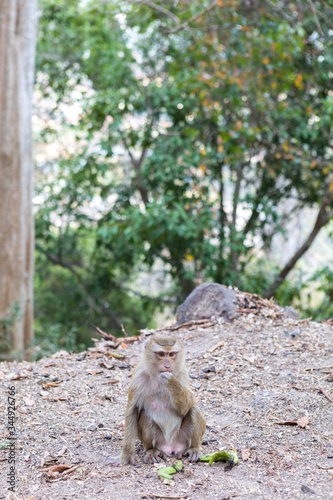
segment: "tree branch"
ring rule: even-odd
[[[141,174],[140,168],[144,159],[146,151],[146,148],[143,148],[139,159],[136,159],[132,153],[128,144],[125,137],[121,134],[122,141],[129,156],[132,164],[134,168],[136,174],[134,180],[135,178],[135,186],[139,192],[141,196],[141,198],[146,206],[148,202],[148,193],[146,189],[143,184]]]
[[[174,14],[168,10],[157,4],[149,0],[137,1],[133,0],[135,1],[130,2],[130,3],[146,5],[151,8],[169,17],[178,25],[180,24],[180,19]]]
[[[261,194],[260,196],[258,195],[255,200],[254,205],[253,203],[252,213],[245,226],[242,232],[243,232],[243,239],[253,227],[259,215],[259,213],[257,210],[258,206],[261,201]]]
[[[220,180],[219,197],[219,242],[217,263],[215,277],[216,282],[221,282],[224,278],[224,271],[225,265],[223,256],[225,244],[225,226],[227,217],[224,208],[224,188],[223,167],[223,163],[217,164],[217,169],[219,169]]]
[[[165,29],[165,33],[172,34],[177,33],[182,30],[186,28],[193,22],[210,11],[218,5],[218,0],[214,0],[212,4],[193,16],[185,22],[181,24],[179,17],[163,7],[149,0],[127,0],[131,4],[146,5],[151,8],[167,16],[173,20],[177,26],[173,28],[171,27]]]
[[[270,298],[275,294],[277,289],[298,261],[310,247],[321,228],[325,226],[333,215],[333,211],[328,210],[332,200],[333,193],[328,191],[325,195],[323,199],[313,228],[311,232],[308,237],[303,244],[295,253],[285,266],[280,272],[273,282],[264,295],[266,298]]]
[[[333,12],[333,7],[328,4],[325,0],[321,0],[321,4],[322,2],[325,6],[326,7],[329,9],[331,9]]]
[[[50,253],[41,247],[40,245],[36,244],[36,249],[45,255],[50,262],[65,268],[69,270],[76,278],[78,282],[83,288],[86,293],[88,303],[89,303],[93,310],[99,314],[105,314],[110,321],[111,325],[117,329],[121,329],[121,324],[114,313],[110,310],[108,305],[102,302],[102,304],[97,297],[90,293],[89,286],[84,282],[79,274],[74,267],[74,265],[63,260],[57,256]]]
[[[232,224],[235,228],[237,215],[237,210],[239,199],[240,190],[241,182],[243,178],[243,170],[245,166],[245,164],[241,164],[237,169],[237,176],[234,193],[233,200]]]
[[[215,0],[212,4],[197,14],[193,16],[187,21],[174,28],[170,28],[165,32],[168,33],[173,33],[171,34],[177,33],[182,30],[189,26],[191,23],[207,13],[217,6],[219,0]]]
[[[319,16],[323,19],[324,19],[327,24],[331,27],[333,27],[333,23],[328,16],[324,13],[320,11],[317,12],[318,16]]]
[[[78,267],[84,267],[77,264],[70,263],[63,260],[59,257],[55,255],[51,254],[40,246],[40,245],[36,244],[35,246],[37,250],[44,254],[47,258],[49,260],[53,263],[60,266],[65,268],[71,271],[77,278],[81,280],[81,278],[78,273],[73,266],[77,265]]]
[[[265,0],[266,4],[268,5],[274,9],[289,23],[293,26],[295,21],[294,20],[293,18],[287,15],[284,9],[275,4],[270,0]]]
[[[308,0],[308,2],[310,6],[312,12],[314,16],[317,27],[317,28],[319,32],[322,36],[326,36],[325,35],[322,29],[318,18],[316,9],[312,1],[313,0]]]
[[[125,291],[132,293],[137,296],[143,299],[157,302],[158,303],[172,304],[174,305],[178,303],[179,302],[175,299],[166,299],[159,297],[154,297],[146,295],[132,289],[132,288],[124,286],[121,285],[120,288]]]
[[[237,232],[236,230],[237,208],[238,206],[241,182],[243,178],[243,170],[246,164],[240,164],[237,169],[237,176],[233,198],[233,205],[232,220],[230,228],[231,248],[231,258],[234,270],[238,275],[238,254],[234,247],[236,240],[236,236]]]

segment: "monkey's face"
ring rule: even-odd
[[[174,368],[176,361],[177,356],[177,352],[173,351],[172,351],[161,350],[154,353],[155,355],[158,366],[158,370],[160,373],[167,372],[172,372]]]
[[[183,364],[183,350],[182,343],[177,339],[171,336],[158,335],[151,338],[147,343],[145,352],[146,362],[147,366],[152,367],[155,373],[161,373],[177,371]]]

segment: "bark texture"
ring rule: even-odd
[[[32,210],[33,180],[32,141],[32,101],[37,19],[37,0],[0,0],[0,180],[0,319],[10,315],[9,308],[15,304],[20,305],[20,316],[13,326],[12,346],[15,351],[22,351],[32,338],[33,332],[32,324],[33,318],[33,255],[34,235]]]

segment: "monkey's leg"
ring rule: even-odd
[[[194,406],[189,410],[182,423],[179,433],[179,441],[184,443],[185,447],[185,451],[187,451],[189,461],[193,462],[197,462],[202,454],[201,450],[202,438],[206,428],[206,424],[203,416],[200,411],[198,407]],[[178,458],[181,458],[182,453],[180,453]]]
[[[130,464],[135,465],[135,441],[137,437],[138,433],[137,424],[138,416],[138,412],[136,407],[130,404],[128,404],[125,417],[125,430],[124,439],[122,447],[122,451],[120,455],[115,457],[110,457],[110,463],[115,464]]]
[[[164,443],[164,437],[160,428],[156,425],[154,421],[148,417],[143,411],[139,418],[138,425],[138,436],[143,444],[146,454],[144,459],[145,463],[151,463],[160,462],[167,455],[157,447]]]

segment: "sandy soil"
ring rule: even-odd
[[[70,500],[143,499],[221,499],[235,498],[256,499],[291,499],[304,498],[333,499],[333,325],[288,319],[274,307],[261,307],[245,310],[230,324],[223,321],[189,325],[172,332],[183,339],[186,346],[189,371],[198,402],[207,422],[203,451],[209,453],[228,448],[236,449],[241,460],[231,471],[225,471],[222,461],[211,466],[204,463],[191,464],[184,458],[184,468],[174,476],[174,486],[166,485],[159,479],[156,466],[143,464],[143,447],[137,442],[137,467],[107,465],[107,458],[120,452],[123,435],[123,423],[130,375],[141,353],[143,342],[139,341],[112,349],[107,341],[97,342],[95,348],[80,354],[59,353],[36,362],[0,363],[0,499]],[[15,492],[7,491],[10,451],[8,426],[9,386],[15,393]]]

